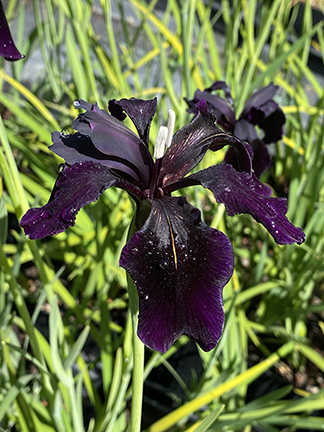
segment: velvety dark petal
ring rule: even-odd
[[[278,89],[278,86],[276,86],[272,83],[269,84],[269,85],[263,88],[262,88],[253,94],[247,101],[242,112],[241,117],[245,117],[249,111],[253,108],[258,108],[267,102],[272,99]]]
[[[265,134],[262,140],[267,144],[276,142],[282,138],[283,134],[283,126],[286,120],[285,115],[282,110],[278,108],[270,114],[265,115],[264,119],[259,122],[259,127],[263,130]]]
[[[251,166],[251,158],[245,144],[232,135],[222,131],[214,122],[215,118],[208,111],[205,100],[201,100],[197,106],[200,111],[198,116],[194,118],[191,122],[182,128],[174,135],[171,146],[168,149],[162,160],[158,184],[164,187],[168,186],[180,180],[201,161],[207,150],[210,149],[214,151],[218,150],[226,145],[231,145],[235,147],[239,154],[239,163],[243,170],[250,172]]]
[[[105,111],[99,108],[97,104],[91,106],[89,110],[89,104],[79,99],[76,106],[88,110],[84,113],[80,114],[73,124],[73,128],[82,134],[90,137],[93,144],[97,149],[100,152],[111,157],[119,158],[123,160],[128,160],[131,165],[137,167],[137,172],[140,177],[144,187],[148,185],[150,171],[153,166],[153,160],[146,146],[141,139],[120,121]]]
[[[254,173],[259,179],[263,172],[270,168],[271,164],[271,158],[266,145],[260,140],[255,140],[251,145],[253,151],[253,155],[252,166]]]
[[[30,209],[22,218],[20,222],[21,227],[25,230],[25,234],[31,239],[37,239],[57,234],[64,231],[69,227],[74,225],[76,216],[80,208],[91,202],[96,201],[101,193],[106,189],[115,185],[119,185],[120,180],[112,174],[110,170],[102,165],[91,162],[81,162],[68,167],[65,166],[57,179],[49,201],[44,207]]]
[[[149,134],[151,123],[156,111],[157,105],[157,98],[150,100],[144,100],[133,98],[129,99],[113,100],[109,101],[109,109],[110,113],[120,120],[122,120],[126,117],[122,118],[123,111],[130,117],[136,128],[140,137],[147,146],[149,145]]]
[[[223,114],[231,124],[235,124],[235,113],[232,106],[228,102],[228,101],[224,99],[217,95],[212,94],[206,90],[204,91],[197,90],[194,96],[195,100],[199,100],[205,99],[208,104],[208,107],[213,115],[215,115],[216,119],[219,120]]]
[[[16,47],[14,42],[12,38],[8,23],[6,18],[4,8],[2,2],[0,1],[0,56],[3,56],[6,60],[13,61],[19,60],[25,57],[21,54]]]
[[[255,174],[259,179],[261,175],[266,169],[271,167],[271,159],[268,150],[266,146],[261,140],[256,140],[251,143],[250,144],[253,151],[252,167]],[[237,153],[234,148],[230,147],[227,152],[224,159],[224,164],[230,164],[237,170],[235,171],[240,171],[238,166]]]
[[[185,97],[184,98],[185,102],[189,105],[188,106],[187,112],[190,113],[197,115],[198,113],[198,109],[196,107],[197,102],[200,102],[193,99],[191,99],[191,100]]]
[[[52,139],[53,145],[49,147],[53,152],[64,159],[67,164],[71,165],[79,162],[92,161],[126,174],[138,182],[140,181],[140,175],[137,167],[133,166],[128,160],[107,155],[102,153],[94,146],[90,137],[77,133],[69,135],[65,135],[59,132],[52,132]]]
[[[166,197],[150,201],[152,208],[149,216],[144,225],[125,246],[121,254],[120,265],[129,272],[136,284],[139,295],[139,317],[138,336],[150,348],[163,352],[167,351],[180,335],[185,334],[197,342],[203,350],[209,351],[216,345],[222,333],[224,318],[222,299],[222,289],[229,280],[233,271],[233,253],[230,241],[224,234],[205,225],[201,220],[200,211],[188,204],[184,197]]]
[[[231,93],[230,89],[226,83],[225,81],[215,81],[210,87],[205,89],[205,91],[212,92],[217,90],[221,90],[224,92],[225,98],[228,102],[232,108],[233,112],[235,112],[234,103]]]
[[[254,174],[251,175],[244,172],[238,172],[230,165],[224,164],[210,167],[188,177],[200,182],[201,185],[211,190],[216,198],[217,202],[225,204],[228,215],[232,216],[236,214],[245,213],[249,213],[268,230],[278,244],[289,244],[296,243],[301,244],[305,239],[305,235],[301,229],[293,225],[286,217],[287,207],[286,199],[282,198],[270,198],[271,193],[271,189],[267,186],[261,183]]]
[[[258,139],[257,133],[255,128],[253,124],[250,123],[244,119],[241,118],[241,119],[236,122],[235,124],[234,135],[241,140],[246,141],[250,143]]]

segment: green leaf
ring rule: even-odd
[[[8,234],[8,215],[4,196],[3,194],[0,198],[0,245],[4,245],[6,242]]]

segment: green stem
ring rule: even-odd
[[[144,361],[144,345],[137,335],[138,313],[134,314],[131,310],[132,315],[133,335],[133,364],[132,387],[132,400],[131,413],[130,428],[131,432],[141,432],[142,403],[143,399],[143,383]]]
[[[144,362],[144,345],[138,337],[137,335],[138,321],[139,303],[137,290],[133,281],[129,274],[127,274],[129,301],[129,305],[132,321],[132,327],[133,331],[132,336],[133,360],[132,383],[132,401],[131,408],[130,431],[133,432],[141,432],[142,403],[143,399],[143,384]],[[135,215],[129,229],[128,238],[130,238],[136,230],[135,225]]]

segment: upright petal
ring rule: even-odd
[[[202,100],[197,106],[200,110],[199,114],[193,120],[178,131],[174,136],[171,144],[163,158],[158,182],[163,188],[179,181],[201,161],[208,149],[214,150],[218,150],[226,145],[231,145],[235,147],[239,154],[239,163],[243,171],[250,172],[251,166],[251,156],[244,143],[230,134],[223,131],[217,127],[214,121],[215,119],[213,115],[209,113],[204,100]]]
[[[217,90],[221,90],[224,92],[225,98],[228,102],[232,108],[233,112],[235,112],[234,103],[230,89],[226,83],[225,81],[215,81],[210,87],[205,89],[205,91],[207,91],[211,92]]]
[[[222,333],[224,318],[222,298],[222,289],[229,280],[233,271],[233,250],[230,242],[224,234],[205,225],[201,220],[200,211],[189,204],[184,197],[165,197],[158,200],[151,200],[151,212],[144,225],[125,246],[122,252],[120,263],[131,275],[137,287],[139,295],[139,321],[138,334],[141,340],[152,349],[163,352],[167,351],[180,335],[185,334],[197,342],[203,350],[209,351],[216,345]]]
[[[90,137],[93,144],[100,152],[111,157],[121,158],[129,161],[132,165],[137,167],[141,177],[143,188],[147,187],[150,175],[150,171],[153,166],[153,160],[147,148],[140,138],[135,134],[126,126],[120,121],[105,111],[99,108],[97,104],[93,105],[89,108],[90,104],[82,100],[78,100],[76,106],[80,108],[87,109],[85,113],[80,114],[73,124],[73,128],[82,134]]]
[[[258,136],[254,125],[250,123],[244,119],[239,119],[235,124],[234,135],[241,140],[249,142],[250,144],[254,141],[258,139]]]
[[[234,102],[229,88],[224,81],[215,81],[211,86],[207,88],[203,91],[197,90],[194,95],[194,99],[190,100],[188,98],[184,98],[187,103],[189,107],[187,111],[193,113],[197,115],[198,111],[196,104],[203,99],[205,99],[207,103],[209,111],[216,117],[217,123],[220,126],[226,131],[233,132],[235,121],[235,111]],[[225,97],[225,99],[213,93],[213,92],[218,90],[223,90]]]
[[[157,105],[157,98],[150,100],[144,100],[133,98],[129,99],[113,100],[109,101],[109,110],[111,114],[120,120],[122,120],[126,117],[123,111],[130,117],[136,128],[140,137],[147,146],[149,145],[149,134],[151,123],[156,111]]]
[[[249,143],[253,151],[253,155],[252,166],[254,173],[259,179],[261,175],[265,170],[270,168],[271,164],[271,158],[268,151],[267,146],[261,141],[257,139],[257,140]],[[235,149],[231,147],[226,153],[224,160],[224,164],[230,164],[237,170],[235,171],[240,171],[238,164],[237,155]]]
[[[25,57],[21,54],[16,47],[14,42],[12,38],[8,23],[6,18],[4,8],[2,2],[0,1],[0,56],[3,56],[6,60],[13,61],[19,60]]]
[[[89,203],[97,200],[104,190],[112,186],[121,184],[124,182],[111,173],[109,169],[99,164],[91,162],[81,162],[68,167],[64,167],[56,182],[49,201],[44,207],[29,209],[20,222],[21,227],[25,230],[26,235],[31,239],[37,239],[57,234],[64,231],[69,227],[74,225],[77,213],[84,206]]]
[[[281,108],[273,101],[269,101],[266,105],[262,107],[263,111],[265,115],[258,123],[259,127],[264,131],[264,136],[263,141],[267,144],[276,142],[282,138],[283,134],[283,127],[286,121],[285,115]],[[275,110],[275,105],[278,107]],[[271,105],[271,111],[269,108]]]
[[[241,117],[245,117],[249,112],[252,108],[258,108],[267,102],[272,99],[278,89],[278,86],[276,86],[272,83],[271,83],[267,86],[262,88],[253,94],[252,95],[247,101],[242,112]]]
[[[188,179],[199,181],[201,185],[211,190],[215,197],[217,202],[225,204],[228,215],[232,216],[242,213],[249,213],[268,230],[278,244],[289,244],[296,243],[301,244],[305,239],[305,235],[302,230],[291,223],[286,216],[287,208],[286,198],[270,198],[271,193],[271,189],[259,181],[254,174],[250,174],[243,172],[238,172],[230,165],[223,164],[211,167],[189,176]]]
[[[232,131],[233,129],[232,125],[234,125],[235,121],[235,113],[232,106],[224,99],[217,95],[212,94],[206,90],[204,91],[197,90],[194,97],[197,102],[203,99],[205,99],[208,104],[208,108],[211,113],[216,117],[218,123],[222,125],[223,123],[227,125],[226,130]],[[227,121],[221,117],[224,115]]]
[[[80,162],[90,161],[95,162],[107,167],[118,171],[129,176],[137,182],[140,182],[141,175],[137,167],[132,164],[126,159],[114,156],[107,155],[101,152],[94,146],[90,137],[79,133],[79,132],[69,135],[65,135],[59,132],[52,132],[52,139],[53,145],[49,147],[50,150],[64,159],[67,164],[71,165]]]

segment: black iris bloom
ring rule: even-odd
[[[173,135],[174,117],[171,110],[167,127],[160,128],[153,158],[149,151],[149,131],[158,101],[133,99],[111,100],[109,106],[110,113],[82,100],[75,101],[75,108],[85,109],[72,124],[77,133],[66,135],[59,132],[53,132],[51,150],[65,160],[65,164],[59,175],[48,203],[43,207],[30,209],[21,220],[21,225],[30,239],[37,239],[62,232],[74,224],[77,212],[85,205],[96,200],[108,188],[113,186],[126,190],[136,203],[136,231],[123,248],[120,259],[120,265],[129,272],[137,288],[139,297],[139,313],[138,336],[150,348],[164,352],[183,334],[194,339],[205,352],[214,348],[221,336],[224,323],[224,312],[222,298],[222,290],[233,274],[233,250],[230,240],[221,232],[208,226],[202,221],[200,211],[187,202],[186,197],[172,196],[173,192],[184,187],[199,185],[211,190],[217,202],[224,204],[228,215],[249,213],[268,230],[278,244],[303,243],[305,236],[303,231],[290,223],[286,216],[287,208],[286,199],[270,197],[271,189],[259,181],[252,169],[252,151],[249,145],[216,126],[215,117],[208,111],[206,101],[202,99],[197,105],[197,116]],[[216,151],[230,144],[236,151],[237,167],[224,163],[190,174],[209,150]],[[127,114],[137,129],[137,135],[122,123]]]
[[[276,142],[282,138],[285,121],[285,116],[282,110],[273,98],[279,87],[272,83],[256,92],[248,99],[240,116],[236,118],[235,108],[232,96],[228,85],[223,81],[217,81],[202,91],[196,90],[193,100],[185,99],[189,107],[187,111],[196,114],[198,113],[196,106],[198,102],[205,98],[208,110],[216,117],[217,123],[222,129],[231,133],[243,141],[247,141],[251,145],[253,152],[253,156],[252,167],[258,178],[271,164],[271,159],[266,145]],[[237,169],[237,158],[234,150],[231,147],[226,154],[224,162],[232,164]],[[219,95],[220,90],[224,94],[224,98]]]

